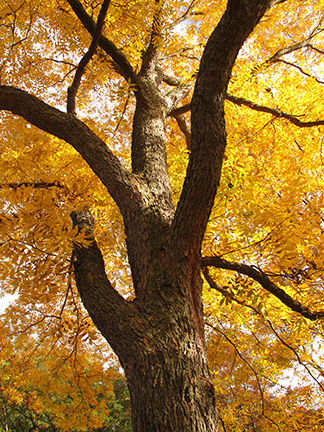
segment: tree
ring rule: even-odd
[[[105,421],[110,421],[110,405],[114,407],[114,382],[119,383],[121,378],[119,373],[112,367],[107,366],[113,361],[106,356],[105,362],[99,352],[95,357],[95,351],[88,346],[76,348],[71,352],[69,345],[55,336],[37,340],[24,332],[13,338],[9,326],[1,327],[2,334],[0,357],[0,402],[1,406],[0,429],[6,431],[85,431],[99,429]]]
[[[131,396],[134,431],[219,431],[219,427],[214,388],[208,370],[202,302],[202,268],[207,282],[226,299],[244,303],[237,288],[227,291],[228,271],[245,275],[297,314],[316,322],[324,313],[317,308],[320,265],[322,214],[316,210],[322,201],[322,192],[305,193],[299,177],[292,211],[289,194],[283,186],[275,190],[283,210],[265,205],[270,188],[245,188],[240,181],[249,171],[249,166],[240,165],[240,152],[227,165],[224,104],[226,99],[238,106],[243,105],[256,112],[282,119],[300,128],[320,127],[323,123],[312,106],[311,118],[303,119],[287,110],[290,93],[276,107],[275,80],[282,81],[285,89],[287,76],[276,68],[271,87],[257,81],[258,74],[282,63],[298,70],[302,90],[309,88],[319,99],[321,78],[304,70],[308,57],[295,62],[284,57],[312,49],[315,65],[323,50],[315,44],[322,31],[322,2],[309,2],[302,6],[297,2],[277,0],[228,0],[226,7],[221,3],[132,2],[114,4],[104,0],[101,4],[69,0],[56,2],[9,2],[3,5],[1,30],[7,41],[2,50],[0,101],[0,108],[19,116],[45,133],[31,129],[7,115],[2,118],[9,149],[5,158],[2,190],[6,195],[3,223],[3,250],[7,255],[2,264],[8,291],[20,288],[21,306],[16,317],[32,298],[34,318],[42,322],[48,317],[47,303],[52,301],[52,319],[61,317],[68,299],[74,296],[71,280],[62,291],[62,274],[73,273],[83,303],[94,323],[116,353],[125,372]],[[232,207],[233,223],[222,226],[223,236],[210,234],[215,230],[218,207],[213,205],[217,191],[220,201],[232,201],[240,188],[250,191],[237,214]],[[301,220],[309,212],[315,230],[311,244],[296,243]],[[290,10],[303,18],[305,38],[288,45],[289,31],[295,35],[300,29],[289,14]],[[259,103],[226,93],[232,73],[231,89],[247,90],[247,95],[257,97],[261,87],[265,89]],[[174,118],[186,139],[187,150],[175,152],[171,142],[180,142],[170,123]],[[279,46],[275,52],[260,47],[261,36],[277,34]],[[98,218],[100,231],[95,232],[94,219],[88,207],[80,208],[88,199],[93,207],[107,208]],[[123,243],[122,226],[125,232],[129,269],[125,264],[126,251],[122,244],[116,252],[107,242]],[[16,159],[21,177],[13,182],[9,177],[16,174],[6,161]],[[260,154],[271,160],[268,137],[263,137]],[[262,312],[265,302],[251,289],[257,312]],[[73,203],[73,232],[68,233],[66,216]],[[134,289],[131,295],[117,290],[122,279]],[[178,158],[171,187],[168,163]],[[185,179],[182,186],[180,166],[187,165],[184,153],[189,153]],[[72,238],[74,246],[70,265],[65,259]],[[223,160],[227,186],[219,188]],[[307,112],[314,103],[305,97],[303,109]],[[225,269],[224,273],[209,274],[208,268]],[[235,142],[236,129],[229,124],[229,134]],[[115,225],[106,229],[111,214],[115,215]],[[186,113],[191,110],[191,131],[187,125]],[[108,103],[108,96],[117,98],[117,106]],[[295,138],[295,148],[304,151],[299,139]],[[121,270],[109,269],[109,258]],[[242,59],[236,63],[237,57],[244,44]],[[94,174],[89,173],[80,159],[86,162]],[[23,285],[16,272],[26,275]],[[255,182],[255,178],[243,178],[246,184]],[[62,141],[71,145],[78,154],[67,148]],[[119,210],[103,193],[107,191]],[[241,128],[247,127],[242,113]],[[108,114],[113,111],[119,114],[117,119]],[[66,98],[67,113],[61,109]],[[254,30],[250,44],[245,42]],[[251,68],[252,56],[258,58]],[[24,233],[19,239],[13,232]],[[202,257],[201,250],[210,252]]]
[[[125,379],[123,377],[119,377],[113,382],[114,392],[114,397],[113,401],[109,405],[109,415],[105,421],[105,426],[97,432],[104,432],[112,430],[115,430],[119,432],[132,432],[131,417],[130,396]]]

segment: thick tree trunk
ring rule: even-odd
[[[132,364],[127,363],[126,372],[127,381],[131,394],[134,432],[170,431],[179,432],[210,432],[219,431],[214,389],[209,376],[205,350],[201,345],[198,335],[193,332],[187,334],[182,317],[172,317],[179,327],[174,326],[167,331],[156,329],[153,340],[146,341],[151,346],[139,352],[134,358]]]
[[[168,431],[182,432],[197,431],[219,431],[214,389],[209,375],[203,327],[201,301],[201,281],[198,270],[185,260],[180,263],[174,258],[171,263],[169,252],[167,257],[165,253],[160,256],[154,289],[149,291],[156,293],[149,299],[137,306],[145,317],[149,327],[144,326],[141,332],[137,332],[138,338],[136,343],[134,356],[130,359],[126,351],[127,363],[123,358],[124,353],[120,353],[120,359],[124,367],[132,399],[133,425],[135,432]]]
[[[110,41],[103,36],[99,37],[99,44],[120,68],[122,75],[136,87],[136,109],[133,125],[132,148],[132,173],[127,171],[104,142],[76,117],[53,108],[26,92],[10,87],[0,86],[0,107],[23,117],[38,127],[70,143],[82,156],[105,186],[119,207],[124,219],[128,255],[134,283],[135,299],[129,303],[112,287],[105,273],[103,257],[93,237],[93,218],[88,211],[72,212],[73,223],[94,241],[86,249],[75,243],[73,260],[76,281],[83,303],[95,324],[117,354],[126,374],[132,400],[134,432],[213,432],[219,430],[214,390],[209,377],[203,327],[199,258],[202,241],[218,185],[226,143],[224,112],[224,99],[232,68],[239,50],[250,33],[270,6],[283,0],[228,0],[227,10],[209,39],[203,55],[192,102],[192,129],[190,159],[182,194],[175,211],[168,173],[164,132],[166,116],[178,105],[185,93],[183,87],[165,94],[160,91],[162,76],[159,72],[158,50],[153,37],[145,54],[140,72],[136,73],[122,52]],[[68,0],[75,13],[90,33],[94,34],[96,25],[78,0]]]
[[[198,259],[188,258],[174,246],[165,245],[157,249],[155,256],[151,254],[146,273],[146,291],[151,294],[127,303],[113,289],[104,275],[104,261],[94,240],[90,247],[85,248],[75,245],[75,272],[77,285],[84,304],[98,328],[117,354],[124,369],[131,395],[134,432],[170,431],[181,432],[219,431],[214,389],[209,376],[203,325],[203,315],[201,297],[202,281],[200,277]],[[93,219],[88,211],[73,212],[72,219],[80,229],[86,229],[87,236],[93,236]]]

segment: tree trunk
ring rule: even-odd
[[[145,289],[151,295],[138,298],[131,302],[127,302],[115,292],[104,274],[104,261],[93,237],[93,219],[89,211],[81,211],[72,213],[73,222],[81,230],[85,228],[87,236],[93,239],[92,245],[86,249],[75,244],[74,253],[74,266],[77,285],[83,302],[97,327],[110,344],[118,356],[125,372],[131,396],[134,432],[171,431],[180,432],[199,431],[219,431],[214,389],[209,376],[203,325],[203,315],[201,297],[202,282],[197,258],[187,258],[176,246],[169,246],[167,241],[158,248],[155,255],[146,254],[150,257],[145,279],[147,283]],[[148,236],[154,242],[157,238]]]
[[[150,346],[135,355],[131,364],[126,365],[126,376],[131,395],[134,432],[168,431],[181,432],[195,431],[200,432],[210,432],[219,431],[214,389],[209,377],[206,354],[198,335],[193,332],[187,333],[183,317],[172,317],[179,327],[169,325],[168,331],[156,328],[151,340],[144,339]]]
[[[187,260],[179,261],[173,258],[172,263],[170,258],[173,254],[164,252],[156,262],[159,267],[155,272],[156,277],[154,289],[149,291],[156,293],[144,302],[137,305],[147,324],[141,330],[137,330],[137,337],[134,348],[134,355],[129,359],[129,352],[120,352],[120,359],[125,371],[132,401],[133,425],[135,432],[168,431],[186,432],[191,431],[219,431],[214,389],[210,379],[207,361],[206,348],[203,329],[202,312],[200,295],[201,291],[201,281],[197,267],[191,266]]]
[[[132,147],[132,172],[127,171],[106,144],[87,126],[73,115],[61,112],[24,91],[0,85],[0,108],[21,116],[38,127],[71,144],[81,155],[105,186],[123,214],[129,262],[131,267],[135,294],[135,300],[127,302],[112,286],[106,276],[103,258],[93,236],[93,218],[88,211],[73,212],[71,216],[74,224],[93,241],[89,248],[74,244],[73,260],[76,282],[84,305],[95,324],[117,355],[125,371],[131,395],[134,432],[211,432],[219,430],[214,390],[209,377],[203,327],[202,302],[201,298],[202,286],[199,263],[201,245],[219,182],[226,141],[224,113],[224,100],[232,68],[239,50],[250,33],[270,6],[283,0],[228,0],[227,10],[209,39],[202,58],[191,106],[192,130],[190,159],[180,200],[175,211],[172,200],[165,146],[165,120],[169,113],[178,106],[185,94],[184,86],[164,94],[160,89],[162,76],[159,72],[159,55],[153,32],[148,49],[144,52],[140,72],[136,73],[121,51],[110,41],[103,36],[99,37],[99,44],[120,68],[121,74],[135,86],[136,108],[133,124]],[[78,0],[67,0],[91,35],[95,32],[96,25]]]

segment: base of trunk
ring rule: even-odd
[[[128,365],[125,371],[132,401],[133,428],[135,432],[220,432],[219,427],[214,388],[210,380],[205,352],[194,342],[189,340],[188,335],[179,342],[174,340],[163,346],[164,337],[159,341],[155,341],[154,346],[160,345],[161,350],[157,351],[154,349],[142,351],[138,357],[134,359],[132,366]]]

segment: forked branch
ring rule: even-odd
[[[85,71],[86,66],[90,61],[93,56],[96,52],[99,40],[101,35],[104,22],[109,6],[111,0],[104,0],[98,16],[97,24],[94,33],[92,41],[88,50],[82,58],[77,68],[72,84],[68,89],[67,106],[67,112],[75,115],[75,98],[79,87],[81,82],[81,79]]]
[[[311,42],[313,38],[319,34],[324,31],[323,22],[324,22],[324,18],[322,17],[317,25],[309,34],[306,38],[300,41],[293,44],[280,49],[276,52],[270,57],[266,60],[262,62],[252,69],[252,74],[256,74],[271,65],[280,62],[284,63],[288,65],[296,68],[303,74],[307,76],[315,79],[318,83],[323,84],[323,81],[305,71],[298,65],[293,62],[288,61],[283,59],[284,56],[291,54],[295,52],[304,48],[312,49],[313,50],[320,54],[323,54],[323,51],[314,46]]]
[[[316,36],[320,33],[324,31],[323,24],[323,18],[321,18],[318,24],[310,33],[305,39],[296,43],[286,47],[278,50],[276,53],[271,56],[267,62],[268,64],[272,64],[278,62],[283,56],[291,53],[306,47],[310,47],[312,48],[310,45],[310,41]]]
[[[132,83],[136,83],[136,74],[133,68],[124,54],[119,50],[115,44],[106,37],[101,34],[99,38],[98,44],[112,59],[116,64],[119,68],[116,68],[125,79],[127,81],[131,81]],[[96,29],[96,23],[92,19],[87,13],[83,7],[79,0],[67,0],[76,15],[89,33],[94,36]]]

